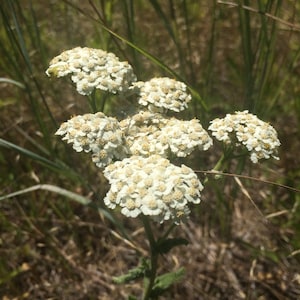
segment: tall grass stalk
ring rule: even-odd
[[[279,14],[281,11],[283,2],[281,0],[275,1],[257,1],[257,8],[249,9],[253,3],[247,0],[239,1],[239,14],[244,64],[244,69],[243,74],[245,95],[244,104],[244,108],[257,113],[265,115],[266,111],[270,110],[277,98],[276,95],[281,92],[282,88],[280,77],[280,62],[276,56],[277,52],[278,41]],[[269,102],[266,97],[274,99]],[[278,81],[277,85],[271,84]]]
[[[29,53],[31,46],[34,50],[36,44],[41,45],[39,40],[38,27],[34,26],[35,37],[32,34],[24,35],[24,33],[31,33],[31,31],[28,20],[22,13],[19,1],[15,1],[5,0],[4,3],[0,8],[4,26],[4,30],[6,35],[6,43],[2,43],[1,50],[5,55],[9,63],[4,66],[6,71],[11,75],[12,79],[16,79],[22,83],[25,87],[25,92],[30,102],[30,107],[34,115],[42,135],[43,140],[49,151],[52,152],[52,139],[50,136],[49,129],[44,119],[46,115],[56,126],[55,120],[51,112],[39,81],[36,77],[37,70],[34,69]],[[33,20],[30,21],[35,25],[35,18],[34,14],[30,16]],[[32,9],[30,13],[34,13]],[[44,53],[41,48],[41,53]],[[23,68],[19,66],[25,66]]]
[[[4,79],[5,82],[17,82],[19,87],[22,87],[23,91],[18,95],[25,95],[18,99],[17,105],[25,106],[24,100],[29,100],[26,104],[32,113],[33,119],[37,126],[36,130],[41,132],[41,140],[33,138],[30,134],[17,127],[17,131],[34,150],[31,150],[4,139],[0,139],[0,146],[14,151],[22,155],[23,158],[28,158],[57,173],[91,188],[90,184],[87,184],[86,179],[81,176],[75,168],[68,166],[56,157],[53,141],[53,133],[57,127],[57,123],[46,100],[45,93],[42,86],[43,82],[38,74],[42,73],[45,78],[46,60],[45,46],[41,41],[41,33],[37,22],[35,10],[31,0],[29,3],[29,10],[23,10],[21,2],[17,1],[5,0],[1,6],[0,10],[3,22],[3,29],[2,33],[4,42],[0,43],[0,50],[3,56],[1,63],[6,75],[9,75],[13,79]],[[36,65],[36,61],[44,62],[44,65]],[[38,57],[33,57],[33,50],[37,53]]]

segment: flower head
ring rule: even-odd
[[[212,144],[212,140],[207,133],[202,127],[198,120],[195,119],[188,121],[179,120],[175,118],[165,118],[160,114],[147,111],[142,111],[137,114],[120,122],[121,128],[123,129],[130,151],[134,155],[140,155],[145,157],[156,154],[166,157],[171,153],[179,157],[186,157],[197,147],[201,150],[207,150]]]
[[[140,155],[145,157],[156,154],[166,157],[169,147],[168,141],[168,137],[163,137],[161,134],[161,129],[167,123],[167,119],[163,118],[160,114],[154,113],[147,111],[141,111],[133,116],[125,119],[120,122],[121,127],[123,131],[131,154],[134,155]]]
[[[79,93],[83,95],[89,95],[94,89],[98,89],[116,94],[125,92],[128,90],[132,83],[136,81],[136,77],[131,66],[126,62],[120,62],[118,57],[111,53],[98,49],[76,47],[76,48],[62,52],[62,53],[51,60],[50,65],[46,72],[48,76],[62,77],[72,73],[71,80],[76,84],[76,88]]]
[[[269,124],[259,119],[254,115],[246,110],[242,112],[238,111],[233,114],[228,114],[222,119],[217,118],[212,121],[208,129],[212,131],[212,135],[216,137],[216,139],[227,144],[236,144],[245,147],[250,153],[250,158],[253,163],[257,163],[261,159],[267,159],[271,157],[279,159],[276,155],[280,142],[278,138],[276,130]]]
[[[193,152],[195,148],[205,151],[209,149],[212,145],[212,140],[208,134],[203,128],[200,123],[198,119],[194,119],[187,121],[179,120],[175,118],[171,118],[166,125],[162,130],[162,134],[169,137],[169,142],[170,149],[172,153],[179,157],[185,157],[191,154],[192,150]]]
[[[153,78],[146,82],[137,82],[132,85],[137,87],[139,97],[138,102],[140,105],[147,106],[150,111],[157,112],[163,112],[163,110],[171,110],[177,112],[184,110],[187,106],[191,99],[191,95],[187,93],[187,86],[183,83],[167,77],[160,78]]]
[[[203,188],[195,173],[189,168],[183,165],[179,167],[172,164],[166,159],[158,155],[154,155],[146,158],[139,156],[133,156],[114,163],[106,167],[104,171],[104,175],[109,181],[111,188],[105,197],[104,202],[108,207],[113,209],[117,207],[121,207],[121,213],[129,217],[136,217],[141,214],[152,216],[156,221],[163,222],[170,219],[177,223],[189,215],[188,203],[200,203],[200,192]]]
[[[92,153],[92,158],[96,165],[101,168],[106,166],[115,159],[121,159],[125,157],[127,150],[124,145],[125,145],[122,130],[120,129],[118,121],[114,118],[110,117],[106,117],[103,113],[99,112],[95,114],[88,114],[76,116],[67,121],[62,124],[55,134],[63,136],[62,140],[66,140],[68,143],[72,143],[73,149],[79,152],[83,151]]]

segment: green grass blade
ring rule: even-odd
[[[157,0],[150,0],[150,2],[157,14],[163,22],[165,27],[169,34],[175,44],[177,44],[177,40],[175,34],[171,25],[168,19],[168,18],[163,11],[163,10]]]
[[[252,106],[252,98],[254,86],[253,85],[253,65],[254,61],[252,45],[252,40],[251,25],[250,23],[251,19],[249,10],[244,9],[243,5],[249,6],[249,1],[247,0],[240,1],[239,2],[239,10],[240,24],[242,43],[242,49],[244,61],[244,70],[245,92],[244,107],[251,110]]]
[[[265,95],[273,94],[269,87],[273,85],[269,84],[272,78],[276,78],[276,74],[274,74],[275,58],[275,53],[277,37],[277,22],[274,20],[269,21],[265,13],[261,14],[260,21],[261,19],[260,35],[258,41],[258,48],[256,52],[256,65],[254,75],[255,81],[254,85],[256,90],[255,97],[253,100],[253,111],[257,112],[265,111],[266,104],[264,100]],[[273,1],[268,1],[265,5],[262,1],[258,1],[259,10],[265,12],[271,12]],[[277,4],[275,8],[274,16],[277,16],[281,6],[281,2],[277,0]]]
[[[56,193],[71,199],[83,205],[88,205],[92,202],[89,199],[80,195],[67,190],[53,185],[47,184],[38,184],[40,185],[35,185],[28,188],[17,191],[3,196],[0,196],[0,201],[14,197],[19,196],[26,193],[32,192],[38,190],[44,190]]]
[[[8,8],[4,5],[0,5],[0,9],[2,20],[3,28],[5,36],[4,42],[1,42],[0,45],[2,56],[0,63],[3,69],[6,73],[11,75],[11,77],[18,78],[18,80],[23,81],[23,74],[20,69],[17,59],[19,52],[18,43],[12,30],[10,24]]]
[[[135,44],[136,34],[135,32],[136,30],[134,18],[135,19],[134,1],[132,0],[126,0],[128,1],[123,1],[123,6],[125,21],[125,23],[127,27],[127,33],[128,39],[131,43]],[[131,50],[132,62],[135,68],[135,72],[138,76],[141,73],[139,60],[138,59],[136,50],[132,47]]]
[[[187,82],[178,74],[159,59],[145,50],[132,43],[126,39],[105,26],[105,25],[100,23],[100,24],[103,29],[129,46],[133,48],[146,57],[155,64],[175,78],[183,82],[184,82],[188,85],[191,92],[195,99],[200,102],[200,103],[206,112],[207,110],[207,105],[196,90],[189,86]]]
[[[30,72],[31,74],[33,71],[32,65],[31,63],[27,49],[20,23],[19,22],[16,12],[14,4],[14,1],[7,0],[8,5],[10,10],[14,26],[16,30],[17,35],[16,35],[19,47],[19,49]],[[17,5],[19,5],[17,1]]]
[[[74,169],[70,167],[59,159],[56,159],[53,161],[42,156],[36,153],[24,148],[12,143],[0,138],[0,147],[6,148],[17,152],[31,159],[35,162],[40,164],[46,167],[50,170],[59,173],[76,182],[80,182],[86,186],[89,187],[89,186],[84,179],[81,174],[80,174]],[[47,155],[47,149],[37,144],[37,147],[39,150]],[[36,145],[34,142],[31,144]]]
[[[19,21],[20,15],[17,11],[21,12],[22,10],[19,2],[15,2],[8,0],[6,0],[4,5],[0,7],[4,28],[5,38],[5,43],[1,43],[0,50],[4,53],[5,63],[0,63],[5,66],[5,71],[24,85],[25,89],[25,97],[29,102],[30,109],[33,111],[35,121],[38,123],[41,132],[46,145],[49,150],[52,148],[51,138],[49,132],[49,128],[46,124],[44,113],[45,110],[52,122],[56,126],[55,120],[44,96],[40,81],[36,74],[41,70],[36,70],[32,64],[28,49],[34,48],[35,43],[27,23],[28,22],[24,15]],[[29,14],[29,18],[33,18],[32,22],[34,23],[34,16]],[[40,52],[42,52],[41,49],[34,49]],[[16,30],[11,30],[13,26]]]
[[[177,59],[179,60],[180,66],[180,72],[181,74],[185,74],[185,66],[187,62],[186,61],[185,56],[182,50],[182,43],[180,42],[177,25],[176,22],[175,13],[175,9],[173,1],[169,1],[169,8],[171,17],[169,19],[168,17],[164,12],[161,6],[158,2],[157,0],[150,0],[150,2],[160,19],[162,20],[165,27],[167,31],[174,43],[176,47],[177,51]]]
[[[149,59],[152,63],[156,65],[163,70],[172,77],[176,79],[186,83],[189,88],[191,93],[195,99],[195,100],[199,102],[204,110],[207,111],[208,109],[206,104],[197,91],[188,84],[184,78],[165,64],[158,58],[153,55],[144,49],[131,42],[127,39],[118,34],[114,31],[109,28],[100,20],[96,19],[92,16],[88,16],[89,18],[90,19],[96,22],[100,25],[102,29],[125,44],[131,47],[144,56]],[[66,0],[63,1],[75,9],[80,13],[86,15],[86,13],[81,9],[75,5]]]
[[[5,83],[12,84],[22,89],[25,89],[25,85],[22,83],[18,81],[8,78],[0,77],[0,83]]]
[[[208,41],[206,65],[205,73],[205,77],[204,81],[205,81],[203,89],[205,99],[210,93],[211,95],[213,78],[213,73],[215,57],[215,47],[217,35],[217,15],[218,13],[216,0],[212,0],[212,10],[213,12],[211,18],[210,25],[210,32],[211,32],[209,41]]]
[[[27,149],[21,147],[17,145],[0,138],[0,147],[2,147],[10,149],[16,151],[21,154],[26,156],[33,160],[46,166],[51,169],[58,170],[63,170],[66,168],[56,162],[54,162],[31,151]]]
[[[0,201],[2,201],[18,196],[31,192],[39,190],[43,190],[51,192],[60,195],[78,203],[85,206],[89,206],[99,211],[99,213],[103,214],[107,219],[113,223],[127,240],[131,240],[130,239],[122,223],[117,220],[110,212],[105,209],[100,207],[93,202],[89,199],[85,197],[78,194],[57,186],[49,184],[39,184],[11,193],[6,195],[0,196]]]

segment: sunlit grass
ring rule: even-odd
[[[0,109],[1,118],[0,163],[1,204],[0,225],[2,229],[1,246],[8,246],[1,252],[0,273],[4,295],[19,296],[30,288],[24,282],[20,293],[16,292],[20,275],[28,271],[22,263],[36,260],[42,263],[42,258],[34,253],[35,238],[37,243],[51,245],[49,255],[55,256],[62,244],[56,242],[59,236],[54,233],[57,228],[53,223],[63,221],[67,232],[79,239],[79,234],[68,227],[68,222],[72,223],[92,211],[92,218],[95,224],[97,212],[91,208],[80,212],[80,206],[66,200],[60,191],[64,191],[74,199],[87,199],[94,202],[93,208],[98,207],[105,224],[123,230],[121,225],[102,208],[101,199],[105,193],[105,183],[93,165],[89,165],[54,137],[58,125],[73,115],[91,110],[81,96],[76,95],[68,81],[60,82],[48,79],[45,74],[50,59],[64,50],[77,46],[88,46],[115,52],[134,66],[136,74],[144,81],[154,76],[168,76],[186,82],[194,97],[192,108],[187,114],[200,118],[206,124],[213,118],[235,110],[248,109],[274,124],[282,140],[282,163],[267,166],[258,171],[250,170],[255,176],[270,177],[275,181],[299,188],[299,172],[294,161],[298,163],[299,137],[300,105],[298,76],[300,22],[299,3],[280,1],[236,1],[233,6],[227,1],[144,1],[52,1],[42,6],[35,1],[21,1],[3,0],[0,8],[1,18],[0,39],[0,84],[1,88]],[[204,228],[218,232],[222,241],[230,241],[233,237],[232,219],[235,212],[235,200],[240,197],[240,190],[229,177],[220,182],[212,182],[216,195],[207,195],[211,202],[205,204],[206,211],[200,207],[194,214]],[[266,192],[257,192],[254,184],[247,181],[246,186],[261,200],[258,204],[266,215],[276,209],[289,211],[274,222],[286,243],[293,245],[291,251],[296,251],[299,244],[296,237],[299,232],[299,198],[297,194],[273,188],[271,196]],[[110,102],[100,95],[96,95],[97,109],[116,112],[128,103]],[[196,170],[211,167],[210,162],[205,162],[202,157],[194,157],[192,167]],[[227,172],[240,173],[248,169],[243,160],[238,164],[229,164]],[[66,273],[71,276],[75,269],[61,252],[60,255]],[[258,257],[263,254],[257,246],[252,252]],[[26,247],[27,254],[18,259],[18,253]],[[49,186],[55,186],[57,190],[45,191]],[[61,233],[66,240],[68,234]],[[11,256],[11,263],[6,262]]]

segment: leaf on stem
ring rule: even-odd
[[[183,268],[181,268],[176,271],[170,272],[157,277],[155,281],[155,283],[150,296],[154,298],[157,297],[167,290],[172,284],[181,280],[185,274],[185,269]]]
[[[158,240],[157,245],[157,249],[156,249],[159,253],[164,254],[168,253],[171,249],[177,246],[183,245],[187,245],[189,244],[188,240],[187,240],[183,238],[168,238],[170,239],[166,239]]]
[[[144,277],[144,276],[147,272],[149,269],[149,265],[147,261],[143,260],[141,264],[138,266],[128,271],[128,273],[120,276],[113,277],[113,282],[117,284],[123,284],[128,283],[131,281]]]

